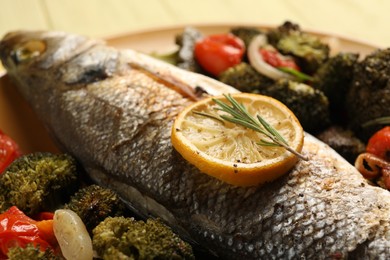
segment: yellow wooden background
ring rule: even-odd
[[[159,27],[184,24],[215,23],[255,23],[277,25],[286,20],[296,21],[304,28],[329,32],[369,42],[385,47],[390,46],[390,1],[386,0],[0,0],[0,36],[11,30],[24,29],[40,29],[61,30],[93,36],[101,37]]]

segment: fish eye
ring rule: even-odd
[[[30,40],[28,41],[20,44],[15,47],[11,54],[11,56],[16,64],[26,61],[41,55],[41,54],[45,52],[46,48],[46,44],[44,41],[40,40]]]

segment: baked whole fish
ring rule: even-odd
[[[160,217],[183,237],[225,259],[327,259],[331,258],[370,259],[390,259],[390,193],[383,189],[370,186],[352,166],[326,145],[308,134],[305,135],[304,154],[309,157],[309,161],[299,161],[287,175],[271,183],[258,187],[243,188],[229,185],[200,172],[183,159],[172,147],[170,140],[171,125],[176,115],[203,92],[213,95],[236,92],[233,88],[206,77],[185,71],[131,50],[118,50],[107,46],[101,41],[58,32],[21,32],[8,33],[0,43],[0,57],[10,76],[64,150],[74,155],[81,162],[92,179],[100,185],[112,188],[119,193],[132,209],[143,216]]]

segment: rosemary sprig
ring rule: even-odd
[[[223,120],[251,129],[264,135],[270,139],[270,140],[261,139],[258,143],[259,145],[268,146],[277,146],[284,147],[288,151],[300,158],[304,160],[308,160],[307,158],[290,147],[287,142],[279,132],[274,128],[263,118],[259,115],[257,115],[257,120],[250,114],[244,105],[239,103],[229,94],[228,95],[224,94],[225,98],[230,102],[231,106],[221,101],[216,99],[211,99],[219,106],[218,110],[228,113],[231,116],[225,115],[219,115]],[[216,119],[217,117],[200,112],[195,112],[198,114],[210,117]]]

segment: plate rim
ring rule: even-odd
[[[134,30],[116,33],[109,34],[105,36],[97,37],[90,37],[93,38],[99,38],[107,42],[108,45],[111,45],[111,42],[119,41],[128,37],[132,37],[144,35],[150,35],[154,33],[160,32],[166,32],[182,30],[186,27],[192,27],[196,28],[200,30],[204,30],[212,28],[228,28],[244,26],[249,27],[255,27],[263,29],[271,29],[281,25],[282,23],[277,24],[271,23],[243,22],[233,23],[235,22],[194,22],[192,23],[187,22],[171,25],[164,25],[151,27],[147,27]],[[377,49],[381,49],[386,47],[365,40],[330,32],[308,28],[304,28],[300,25],[301,29],[305,32],[316,35],[322,37],[333,37],[341,40],[344,42],[349,42],[354,44],[358,44],[364,46],[368,48]],[[4,76],[6,72],[5,68],[0,64],[0,77]]]
[[[158,32],[166,32],[178,30],[183,29],[186,27],[193,27],[200,30],[205,29],[209,29],[215,27],[227,27],[225,28],[245,26],[250,27],[255,27],[265,29],[270,29],[275,28],[281,25],[282,23],[278,24],[268,23],[240,22],[239,23],[227,22],[218,22],[208,23],[196,22],[192,23],[186,22],[184,23],[180,23],[173,25],[164,25],[151,27],[147,27],[139,29],[105,35],[107,36],[100,37],[108,42],[117,40],[123,38],[140,35],[146,35]],[[323,37],[334,37],[341,40],[358,44],[377,49],[385,48],[384,46],[365,40],[358,38],[328,31],[308,28],[303,27],[298,23],[297,23],[301,28],[305,32]]]

